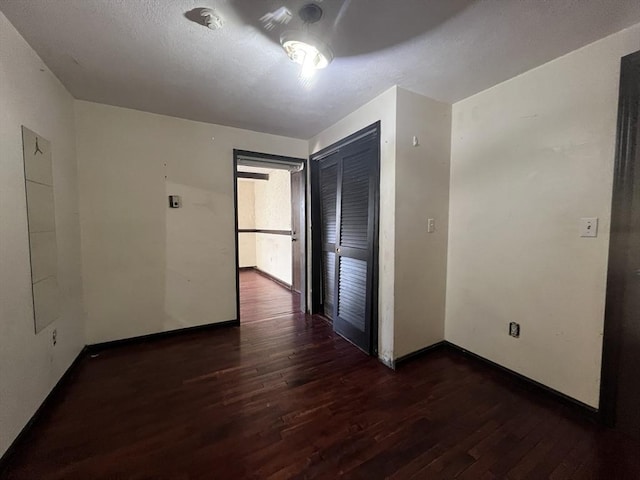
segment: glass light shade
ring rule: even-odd
[[[301,32],[290,31],[282,34],[281,39],[281,43],[289,58],[294,62],[302,65],[302,75],[309,75],[314,70],[325,68],[333,60],[333,54],[326,44],[318,39],[308,34]]]

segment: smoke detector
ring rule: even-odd
[[[217,30],[222,28],[223,24],[222,20],[220,16],[216,14],[214,10],[207,8],[203,8],[200,12],[201,17],[204,25],[208,28],[212,30]]]

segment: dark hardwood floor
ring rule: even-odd
[[[269,319],[289,313],[297,313],[300,309],[300,294],[294,292],[263,276],[254,270],[240,270],[240,299],[241,321],[242,324]]]
[[[596,425],[546,395],[525,390],[508,375],[449,349],[435,350],[393,372],[336,335],[324,320],[299,314],[286,314],[237,326],[109,349],[94,358],[85,357],[71,380],[19,446],[3,479],[310,479],[314,478],[393,479],[640,479],[640,444]]]

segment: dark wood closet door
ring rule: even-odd
[[[322,250],[321,261],[322,277],[321,281],[323,313],[330,319],[334,319],[335,295],[335,258],[337,227],[336,221],[337,215],[338,164],[338,153],[324,159],[320,164],[319,185],[321,216],[321,238]]]
[[[378,157],[378,148],[375,135],[353,143],[341,150],[338,161],[338,195],[336,225],[337,234],[335,250],[335,281],[334,330],[368,353],[371,353],[373,305],[373,298],[375,210],[378,181],[377,169]]]
[[[312,235],[312,312],[323,314],[331,319],[336,332],[369,354],[377,354],[377,298],[379,187],[380,149],[380,123],[377,122],[310,156],[311,157]]]

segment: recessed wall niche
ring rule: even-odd
[[[23,152],[30,258],[35,332],[39,332],[54,321],[58,316],[57,248],[55,220],[54,191],[50,142],[22,125]]]

